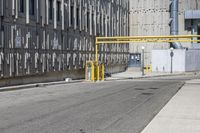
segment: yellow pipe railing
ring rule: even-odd
[[[97,64],[97,80],[100,80],[100,76],[99,59],[99,45],[104,44],[120,44],[137,43],[171,43],[175,42],[190,43],[188,42],[195,43],[200,42],[200,40],[198,40],[200,37],[200,35],[174,35],[172,36],[124,36],[106,37],[96,37],[95,52],[95,60]],[[104,66],[102,66],[102,80],[104,80]],[[150,66],[150,71],[152,71],[152,66]],[[92,75],[92,79],[96,78],[94,77],[96,76]],[[93,68],[95,67],[93,66],[92,66]],[[197,41],[196,39],[197,37]]]
[[[178,42],[187,43],[191,42],[195,43],[200,42],[200,40],[140,40],[142,41],[136,40],[131,40],[129,41],[99,41],[96,43],[97,45],[102,44],[120,44],[135,43],[169,43]]]
[[[152,38],[195,38],[195,37],[199,38],[200,36],[200,35],[170,35],[168,36],[121,36],[107,37],[97,37],[98,41],[100,39],[137,39]]]
[[[137,43],[170,43],[177,42],[188,43],[190,42],[195,43],[200,42],[200,40],[193,40],[193,38],[200,38],[200,35],[172,35],[168,36],[123,36],[105,37],[96,37],[96,43],[95,60],[98,64],[98,53],[99,48],[98,45],[105,44],[120,44]],[[180,39],[182,40],[179,40]]]

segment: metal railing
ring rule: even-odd
[[[99,62],[98,58],[99,50],[99,45],[106,44],[120,44],[137,43],[171,43],[175,42],[190,43],[188,42],[195,43],[200,42],[200,40],[196,40],[193,38],[200,38],[200,35],[171,35],[169,36],[124,36],[106,37],[96,37],[96,56],[95,61],[98,62]]]

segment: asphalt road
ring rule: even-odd
[[[171,78],[163,79],[156,78],[143,80],[135,80],[114,81],[95,83],[79,83],[63,85],[55,85],[51,86],[34,88],[23,90],[4,92],[0,92],[0,133],[139,133],[153,118],[180,88],[183,84],[184,80],[189,79],[182,76],[180,80],[178,77],[173,77],[171,81]]]

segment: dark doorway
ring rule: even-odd
[[[141,53],[132,53],[134,54],[130,54],[129,61],[129,67],[141,67]]]
[[[200,35],[200,24],[198,24],[197,29],[197,34]],[[197,39],[200,40],[200,37]],[[198,43],[200,43],[199,41]]]

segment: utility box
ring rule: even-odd
[[[86,64],[85,77],[86,81],[90,81],[94,82],[97,81],[104,80],[105,69],[104,64],[98,64],[98,62],[94,61],[87,61]]]
[[[97,65],[97,63],[93,61],[87,61],[86,64],[85,77],[86,81],[96,81],[97,74],[96,76],[97,73],[96,71]]]

